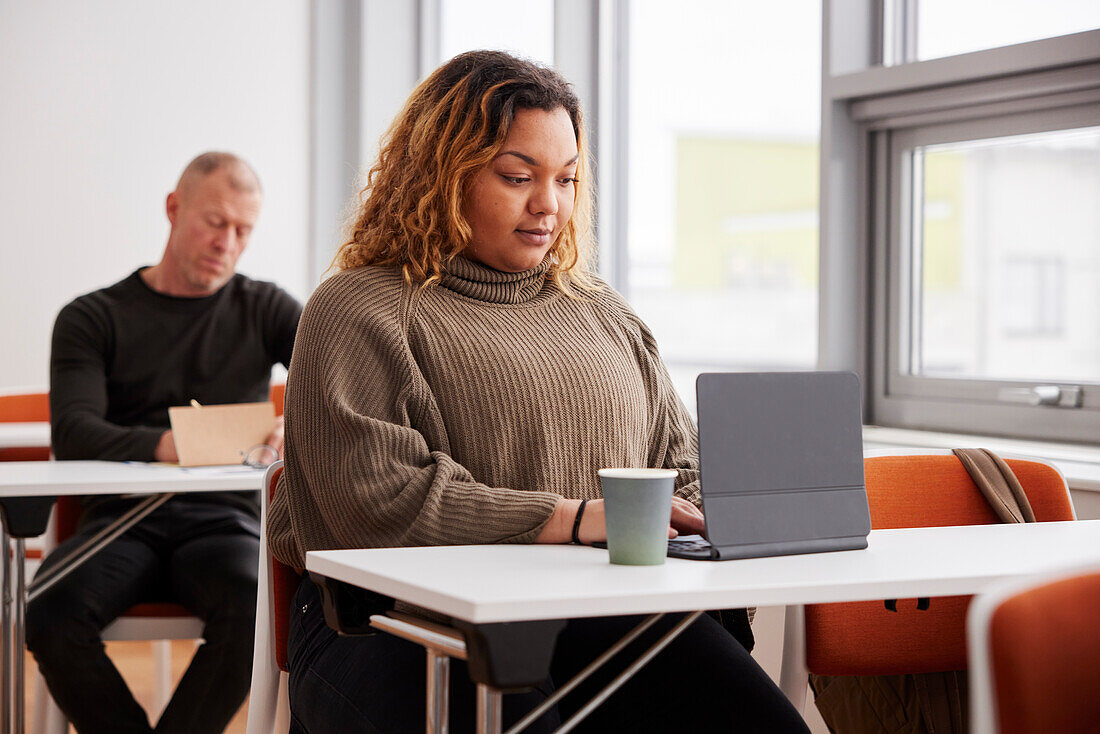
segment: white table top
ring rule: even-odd
[[[872,531],[866,550],[715,562],[670,559],[660,567],[611,566],[605,550],[567,545],[495,545],[324,551],[307,553],[306,569],[457,618],[479,623],[692,610],[977,593],[998,580],[1100,561],[1100,520],[1070,522],[1009,524]]]
[[[50,447],[50,424],[46,422],[0,422],[0,448],[23,447]]]
[[[91,461],[30,461],[26,462],[0,462],[0,497],[23,497],[67,495],[126,494],[143,494],[173,492],[194,492],[260,489],[264,470],[241,466],[180,468],[179,466],[124,462]]]

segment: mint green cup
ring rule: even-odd
[[[598,471],[603,496],[607,530],[607,544],[611,563],[627,565],[659,565],[664,563],[667,555],[668,532],[674,484],[678,471],[669,469],[602,469]]]

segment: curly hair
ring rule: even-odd
[[[462,213],[463,198],[475,175],[500,153],[518,110],[530,109],[552,111],[561,107],[569,114],[576,137],[579,155],[573,215],[549,250],[551,261],[547,274],[569,295],[569,280],[583,289],[592,287],[589,272],[592,197],[586,174],[589,165],[580,103],[569,84],[554,70],[496,51],[472,51],[454,57],[418,85],[383,138],[378,160],[370,169],[360,197],[361,203],[347,239],[337,252],[332,265],[340,270],[369,265],[401,266],[406,282],[429,285],[441,279],[446,264],[470,245],[471,227]]]

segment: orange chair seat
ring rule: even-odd
[[[806,661],[809,672],[826,675],[881,675],[935,672],[967,669],[965,622],[971,596],[933,598],[929,610],[917,610],[915,600],[898,600],[896,613],[886,609],[882,601],[810,605],[805,608]],[[959,460],[953,455],[877,456],[865,460],[865,476],[872,528],[892,528],[992,524],[999,521]],[[1072,520],[1073,513],[1064,479],[1052,467],[1038,462],[1006,460],[1024,489],[1038,522]]]

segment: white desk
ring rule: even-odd
[[[50,447],[50,424],[46,422],[0,422],[0,449],[16,447]]]
[[[786,649],[800,654],[785,657],[781,685],[800,711],[806,690],[801,606],[810,603],[971,594],[978,593],[997,581],[1100,560],[1100,520],[1068,522],[988,525],[871,531],[867,550],[714,562],[669,559],[663,567],[610,566],[605,550],[574,546],[512,545],[325,551],[307,553],[307,570],[471,623],[484,624],[579,617],[773,605],[788,605]]]
[[[39,462],[0,462],[0,504],[4,511],[4,526],[0,531],[0,553],[3,557],[2,672],[3,717],[0,721],[0,734],[24,732],[23,669],[24,632],[23,627],[26,602],[26,588],[23,570],[25,551],[23,538],[43,533],[49,508],[58,495],[128,494],[160,495],[143,507],[146,514],[176,493],[260,489],[263,471],[241,467],[214,468],[210,467],[185,468],[137,463],[94,461]],[[103,533],[103,538],[115,537],[145,516],[139,513],[114,524]],[[11,594],[8,531],[15,536],[15,594]],[[85,559],[102,544],[94,544],[87,554],[59,566],[58,578]],[[10,520],[15,528],[7,527]]]
[[[0,498],[72,495],[129,494],[247,490],[259,489],[263,471],[242,466],[212,467],[186,467],[130,462],[90,461],[30,461],[26,462],[0,462]]]

